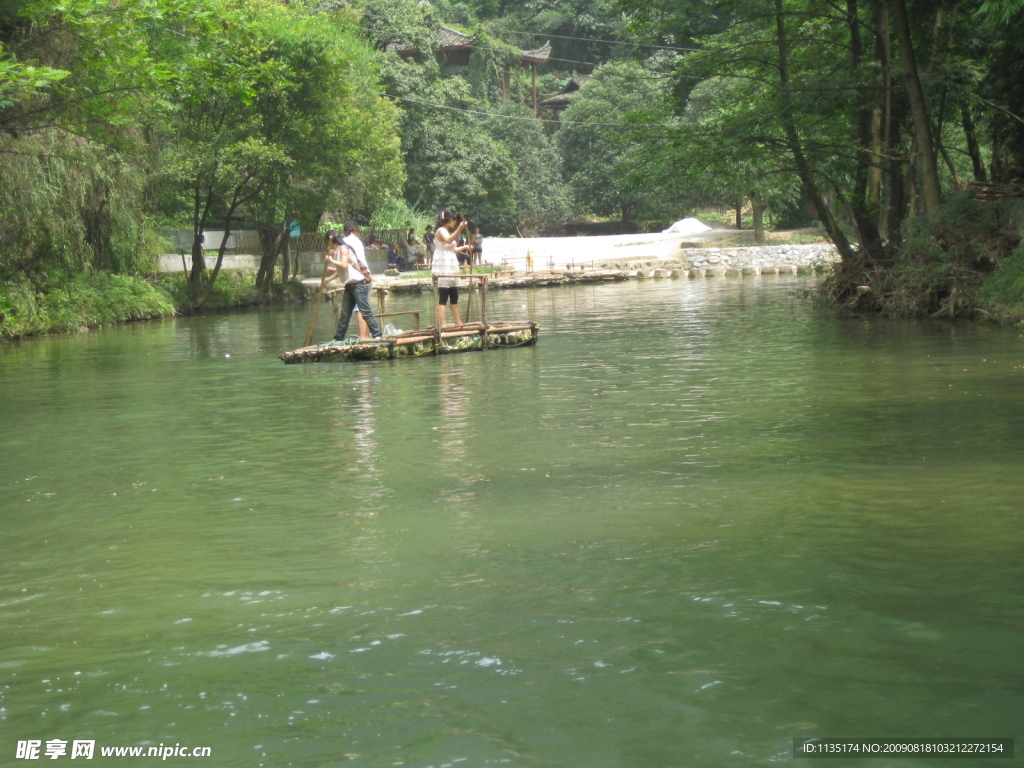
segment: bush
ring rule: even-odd
[[[49,277],[35,285],[27,280],[0,282],[0,341],[35,335],[69,332],[121,322],[169,317],[182,314],[233,309],[266,304],[268,299],[259,295],[252,272],[221,272],[205,304],[198,308],[189,292],[186,277],[178,274],[157,275],[149,279],[98,272],[70,277]],[[276,286],[274,301],[300,301],[306,297],[301,283],[295,281]]]
[[[950,196],[946,204],[934,215],[912,219],[905,224],[903,241],[891,257],[843,265],[825,288],[843,306],[897,316],[966,317],[991,317],[996,304],[1009,301],[1022,267],[1012,256],[1020,241],[1019,235],[1001,226],[998,207],[962,193]]]
[[[24,336],[74,331],[84,327],[95,327],[112,323],[173,316],[175,308],[170,296],[142,278],[91,271],[71,278],[49,278],[37,285],[24,281],[10,281],[0,284],[0,339],[10,339]]]
[[[981,288],[979,299],[979,309],[995,318],[1018,325],[1024,324],[1024,244],[1020,244],[1001,264],[998,270],[992,274]]]

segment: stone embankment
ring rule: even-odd
[[[512,269],[494,274],[489,281],[490,289],[521,288],[582,283],[614,282],[633,279],[702,278],[790,274],[821,274],[830,270],[839,259],[834,247],[827,244],[743,247],[737,248],[692,248],[683,250],[679,259],[634,259],[606,261],[575,269],[522,271]],[[374,278],[374,286],[398,293],[412,293],[431,289],[431,278],[403,278],[394,273]],[[319,283],[317,278],[309,278],[303,282],[314,293]]]
[[[808,245],[786,245],[727,248],[690,248],[682,250],[678,259],[619,262],[611,261],[600,264],[601,268],[641,270],[682,270],[690,277],[754,275],[769,274],[806,274],[825,271],[839,260],[835,247],[830,244],[821,243]]]

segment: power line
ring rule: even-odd
[[[538,37],[617,45],[624,45],[636,47],[644,47],[683,52],[702,52],[702,49],[671,46],[659,44],[609,40],[604,39],[552,34],[541,32],[533,32],[522,30],[507,29],[501,31],[515,34],[528,35]],[[352,9],[357,11],[364,17],[390,21],[391,17],[385,14],[372,12],[366,9]],[[593,66],[601,66],[598,63],[554,58],[549,56],[549,60],[583,64]],[[446,22],[441,22],[443,26]]]
[[[568,125],[590,127],[614,127],[621,128],[644,127],[658,127],[671,128],[677,126],[667,123],[624,123],[602,122],[567,121],[545,118],[538,118],[531,116],[505,115],[444,105],[385,93],[386,97],[396,100],[442,109],[487,117],[511,120],[520,120],[555,124],[564,126]]]
[[[538,32],[531,32],[511,29],[505,31],[516,34],[530,35],[540,37],[552,38],[588,42],[592,42],[619,45],[627,45],[637,47],[650,47],[683,52],[700,52],[702,49],[671,46],[658,44],[608,40],[601,39],[558,35]]]

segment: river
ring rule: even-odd
[[[57,740],[94,742],[97,766],[153,763],[99,756],[103,747],[210,748],[209,759],[170,757],[167,764],[258,766],[650,768],[756,766],[791,761],[795,737],[1018,737],[1024,732],[1023,553],[1024,346],[1016,332],[988,326],[821,316],[805,295],[811,283],[795,276],[726,280],[663,280],[492,293],[490,317],[537,320],[543,328],[537,347],[375,363],[285,367],[275,355],[302,342],[309,306],[114,327],[80,335],[29,340],[0,349],[0,765],[20,765],[16,750]],[[432,308],[425,295],[392,299],[390,310]],[[881,760],[862,765],[935,766],[934,759]],[[322,314],[318,337],[330,337],[330,320]]]

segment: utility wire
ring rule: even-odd
[[[531,116],[505,115],[444,105],[385,93],[384,96],[399,101],[413,103],[426,106],[469,114],[502,119],[556,124],[564,126],[568,125],[579,126],[630,128],[635,127],[655,127],[672,128],[677,126],[669,123],[624,123],[602,122],[566,121],[556,119],[538,118]]]
[[[658,44],[608,40],[593,38],[567,36],[544,33],[510,29],[505,31],[516,34],[530,35],[540,37],[599,43],[618,45],[627,45],[637,47],[650,47],[683,52],[700,52],[702,49],[671,46]]]

